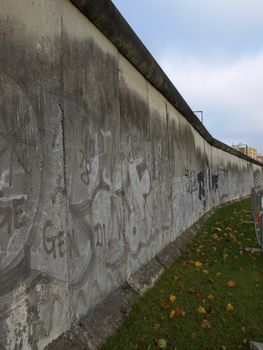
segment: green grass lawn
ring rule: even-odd
[[[120,329],[102,346],[102,350],[119,349],[133,349],[144,350],[157,349],[197,350],[249,349],[249,340],[263,341],[263,257],[258,253],[251,254],[244,251],[244,247],[256,247],[255,235],[252,223],[251,201],[247,199],[221,208],[208,220],[194,240],[191,246],[163,275],[152,289],[136,301],[128,318]]]

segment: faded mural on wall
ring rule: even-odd
[[[1,130],[0,134],[1,150],[1,181],[0,202],[1,258],[0,263],[2,276],[10,274],[13,278],[5,278],[1,288],[3,294],[9,292],[21,282],[15,275],[27,265],[27,278],[33,272],[40,277],[31,295],[26,314],[41,320],[41,314],[49,315],[40,321],[29,325],[28,318],[24,321],[28,328],[27,333],[36,340],[50,336],[55,320],[60,318],[63,313],[66,320],[69,312],[66,301],[59,292],[50,294],[48,284],[58,283],[64,288],[68,282],[68,288],[77,291],[71,312],[81,312],[78,306],[88,308],[88,299],[86,293],[87,283],[99,264],[106,270],[113,271],[118,270],[127,263],[127,256],[137,256],[141,250],[176,224],[175,212],[168,205],[164,221],[156,214],[158,201],[164,205],[171,199],[179,205],[178,200],[181,196],[191,196],[193,201],[198,200],[203,211],[207,210],[207,199],[211,192],[217,195],[218,201],[229,198],[229,185],[231,181],[227,168],[219,166],[215,172],[208,168],[204,169],[184,168],[181,179],[166,179],[173,184],[177,183],[177,188],[168,185],[169,193],[161,189],[160,184],[153,177],[140,143],[135,133],[130,133],[124,149],[114,150],[114,138],[111,130],[98,129],[94,125],[95,115],[84,105],[67,106],[68,110],[76,109],[76,113],[69,121],[70,129],[68,133],[69,143],[67,160],[69,165],[67,183],[63,177],[63,164],[53,173],[54,179],[49,191],[43,191],[42,173],[48,174],[44,168],[45,158],[34,110],[29,98],[13,80],[2,74],[0,82],[1,94]],[[59,148],[62,136],[59,124],[64,117],[60,107],[54,100],[48,99],[49,109],[57,117],[58,125],[54,125],[51,135],[51,148]],[[262,175],[257,170],[254,174],[254,183],[258,184]],[[40,266],[38,254],[39,250],[47,263]],[[98,292],[103,296],[103,291],[97,283]],[[13,322],[10,313],[6,322]],[[3,100],[11,100],[7,107]],[[65,215],[63,207],[69,208]],[[69,98],[67,103],[74,104]],[[117,152],[113,157],[112,150]],[[41,305],[40,309],[33,305]]]
[[[34,235],[37,229],[37,220],[41,204],[41,168],[43,160],[41,138],[39,134],[34,110],[28,97],[12,79],[1,73],[0,78],[0,116],[1,120],[0,141],[0,155],[1,159],[0,168],[0,227],[1,233],[0,248],[0,266],[2,271],[11,266],[15,266],[18,261],[22,259],[24,253],[23,248]],[[39,164],[36,168],[35,164]]]

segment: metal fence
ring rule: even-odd
[[[259,187],[255,187],[253,188],[252,189],[252,212],[254,220],[255,231],[258,242],[261,248],[262,255],[263,253],[263,189]]]

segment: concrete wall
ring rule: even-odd
[[[0,349],[41,349],[65,330],[92,307],[101,301],[111,291],[125,282],[129,276],[150,260],[163,248],[211,208],[221,203],[247,195],[252,186],[263,183],[263,170],[259,165],[211,145],[168,100],[165,96],[158,92],[98,29],[75,7],[68,0],[0,0],[1,9],[0,16],[0,182]]]

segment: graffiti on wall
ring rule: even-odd
[[[229,196],[229,190],[228,186],[229,182],[228,174],[228,170],[220,166],[217,171],[212,173],[210,168],[208,167],[207,171],[197,171],[190,169],[185,168],[184,176],[185,182],[184,180],[186,192],[192,195],[196,192],[200,201],[202,204],[204,210],[205,210],[208,196],[208,192],[212,192],[217,193],[220,199]]]
[[[125,266],[128,255],[136,258],[149,246],[173,226],[173,211],[170,205],[181,189],[173,192],[172,185],[163,183],[158,179],[152,180],[150,162],[146,155],[143,144],[134,131],[127,131],[125,147],[119,147],[119,131],[111,126],[99,125],[97,119],[86,105],[77,105],[68,98],[64,112],[58,104],[53,109],[57,115],[51,119],[63,120],[66,130],[52,129],[51,153],[55,153],[64,131],[67,140],[64,163],[56,170],[57,158],[51,166],[55,180],[50,182],[47,190],[45,184],[48,172],[45,167],[48,162],[44,151],[36,110],[28,95],[10,78],[2,74],[0,78],[0,196],[0,276],[12,276],[12,278],[2,278],[3,282],[1,288],[3,294],[15,289],[16,282],[25,266],[22,263],[26,253],[29,272],[47,277],[38,283],[45,286],[43,293],[34,293],[41,287],[35,286],[30,299],[26,300],[27,310],[25,314],[32,316],[32,326],[37,323],[42,326],[31,330],[34,334],[38,333],[40,338],[48,337],[52,331],[53,325],[59,323],[60,309],[67,319],[66,301],[60,295],[68,283],[70,290],[76,290],[76,304],[83,304],[86,310],[88,303],[86,283],[92,281],[92,286],[97,294],[103,297],[101,282],[95,279],[97,268],[109,282],[109,290],[116,282],[112,276],[115,271],[119,282],[122,278],[120,266]],[[182,193],[197,199],[205,211],[210,190],[217,194],[220,199],[229,196],[229,171],[222,166],[212,173],[209,169],[184,169]],[[54,282],[60,292],[52,293],[49,287]],[[255,184],[258,180],[255,174]]]
[[[191,170],[185,168],[185,173],[184,175],[186,179],[186,191],[191,194],[196,191],[198,190],[198,184],[197,180],[196,171],[192,169],[189,169]]]
[[[23,248],[27,243],[35,235],[37,227],[37,222],[40,213],[43,200],[41,193],[42,185],[41,168],[43,163],[43,159],[41,139],[34,109],[29,98],[23,90],[10,78],[1,73],[0,78],[0,171],[0,271],[4,270],[9,266],[13,266],[22,259],[24,253]]]

